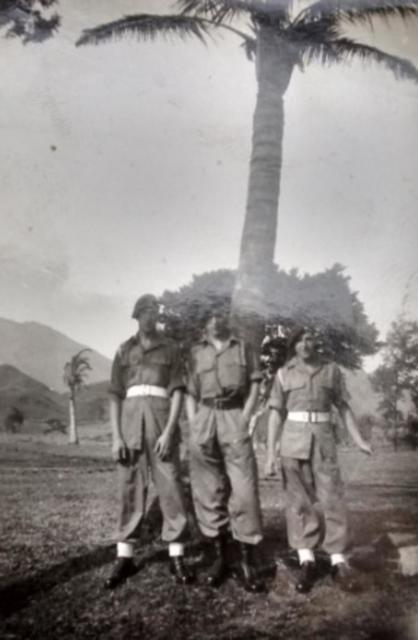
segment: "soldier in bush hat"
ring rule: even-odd
[[[180,480],[180,469],[176,433],[178,428],[177,423],[182,403],[184,384],[181,360],[177,346],[156,331],[159,309],[158,300],[152,294],[145,294],[137,300],[132,315],[138,322],[138,332],[119,347],[113,362],[110,389],[110,415],[113,437],[113,454],[117,463],[120,487],[121,507],[117,539],[117,561],[111,574],[104,585],[112,589],[136,571],[133,559],[133,544],[139,532],[145,514],[149,474],[151,475],[158,495],[163,518],[162,539],[168,543],[171,571],[178,583],[190,583],[193,578],[183,561],[184,543],[187,527],[187,518]]]
[[[278,370],[273,385],[269,402],[268,447],[266,474],[272,476],[275,472],[276,443],[281,429],[280,450],[283,478],[286,496],[286,516],[288,539],[290,546],[297,551],[301,567],[296,589],[300,592],[310,591],[315,579],[314,550],[322,539],[321,524],[314,505],[318,498],[324,513],[325,529],[322,546],[330,556],[334,576],[343,588],[349,589],[353,587],[354,577],[345,555],[348,543],[348,530],[342,483],[337,459],[336,444],[331,412],[332,405],[337,408],[343,421],[357,446],[367,454],[371,453],[370,445],[362,438],[350,406],[350,397],[346,389],[341,371],[334,362],[325,360],[315,349],[313,331],[306,327],[298,326],[292,330],[287,343],[288,352],[287,363]]]
[[[188,376],[188,392],[186,406],[190,428],[190,468],[192,491],[198,525],[204,536],[211,541],[214,558],[207,577],[208,586],[219,586],[226,577],[229,569],[227,562],[227,536],[229,527],[240,551],[240,573],[245,589],[249,591],[260,591],[264,587],[257,575],[254,550],[262,538],[260,508],[258,492],[256,464],[248,429],[250,417],[256,403],[261,375],[258,359],[249,345],[232,334],[229,327],[227,305],[213,303],[203,315],[205,322],[205,332],[200,342],[192,348]]]

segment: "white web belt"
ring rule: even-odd
[[[126,397],[129,398],[141,396],[154,396],[164,398],[170,397],[167,391],[164,387],[153,385],[146,385],[142,384],[140,385],[133,385],[127,389]]]
[[[287,413],[287,419],[297,422],[312,423],[323,423],[330,422],[331,418],[331,412],[302,411],[292,411]]]

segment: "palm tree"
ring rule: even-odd
[[[60,17],[55,13],[50,15],[46,12],[51,6],[57,3],[57,0],[0,0],[0,27],[7,27],[6,33],[7,37],[17,37],[21,38],[24,44],[31,42],[40,42],[52,36],[60,24]]]
[[[84,382],[88,371],[92,369],[88,357],[83,354],[92,350],[85,348],[76,353],[64,366],[64,374],[63,378],[65,383],[69,388],[69,417],[70,421],[69,430],[69,444],[78,444],[79,441],[78,436],[76,416],[76,396],[78,391]]]
[[[389,21],[397,17],[405,19],[418,15],[418,0],[317,0],[298,12],[293,12],[294,3],[290,0],[178,0],[176,4],[177,12],[171,15],[133,15],[84,31],[78,41],[78,45],[97,44],[128,35],[134,35],[140,40],[154,39],[157,35],[178,37],[184,39],[192,37],[204,42],[212,31],[231,32],[236,35],[248,58],[255,61],[258,89],[253,124],[253,136],[245,219],[242,235],[238,271],[233,298],[233,314],[247,335],[255,344],[259,344],[261,320],[267,313],[267,293],[276,242],[284,121],[284,96],[296,66],[303,68],[314,62],[331,65],[349,61],[356,58],[377,63],[385,67],[397,77],[418,81],[418,71],[409,61],[389,54],[377,48],[357,42],[344,35],[344,26],[364,24],[373,27],[374,18],[379,17]]]

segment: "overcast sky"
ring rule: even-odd
[[[245,203],[252,120],[256,91],[254,65],[248,62],[234,37],[218,38],[207,47],[195,42],[142,44],[130,39],[96,47],[73,47],[81,29],[124,14],[171,6],[164,0],[156,2],[97,0],[61,0],[62,28],[56,37],[41,45],[22,46],[18,41],[0,39],[0,96],[1,290],[0,317],[43,322],[111,356],[119,342],[135,330],[129,314],[138,294],[176,288],[190,281],[192,274],[223,267],[236,268]],[[283,167],[276,260],[285,269],[296,267],[311,274],[339,262],[345,264],[368,314],[384,334],[406,300],[406,312],[418,316],[418,209],[418,88],[410,82],[397,82],[387,70],[358,63],[328,69],[313,64],[303,73],[296,69],[287,93]],[[393,30],[379,27],[369,41],[418,63],[418,21],[406,26],[400,23]]]

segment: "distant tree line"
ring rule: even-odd
[[[392,323],[382,350],[383,362],[376,370],[372,377],[373,386],[380,395],[379,409],[385,421],[385,426],[396,450],[401,439],[416,448],[418,444],[418,322],[401,315],[397,320]],[[410,407],[405,409],[408,399]]]

